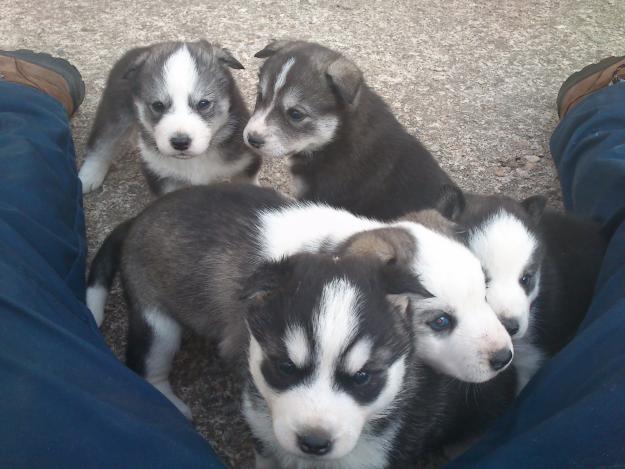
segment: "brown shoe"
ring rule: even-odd
[[[66,60],[43,53],[37,53],[27,50],[18,50],[16,51],[0,51],[0,79],[29,86],[40,90],[59,101],[65,108],[70,116],[74,114],[84,99],[85,91],[85,86],[79,71]]]
[[[585,97],[607,86],[620,80],[625,80],[625,56],[619,57],[609,57],[597,63],[589,65],[577,72],[573,74],[563,83],[558,94],[557,103],[558,113],[561,119],[569,109]]]

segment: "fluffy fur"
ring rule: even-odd
[[[317,44],[300,41],[275,41],[257,53],[256,57],[267,58],[260,70],[256,108],[244,132],[245,142],[257,153],[265,157],[287,158],[299,199],[321,202],[359,214],[390,221],[408,212],[433,207],[437,201],[441,186],[453,183],[421,143],[406,131],[393,115],[381,97],[366,84],[361,71],[353,62],[336,52]]]
[[[136,128],[143,169],[151,190],[159,195],[185,186],[210,183],[222,179],[233,179],[254,181],[260,166],[260,158],[247,150],[242,140],[242,130],[247,122],[249,114],[228,68],[244,68],[227,50],[202,40],[195,42],[170,42],[134,49],[126,53],[113,67],[100,102],[87,146],[87,153],[79,174],[85,193],[101,186],[120,144]]]

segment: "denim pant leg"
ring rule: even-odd
[[[525,389],[512,409],[500,419],[482,441],[464,455],[451,463],[447,467],[511,468],[622,467],[625,463],[625,82],[601,90],[583,100],[566,114],[551,137],[551,149],[560,177],[566,209],[602,222],[610,241],[590,309],[575,339],[543,367]]]
[[[124,366],[109,350],[84,303],[85,285],[85,239],[81,187],[76,175],[74,150],[66,112],[58,102],[35,89],[0,81],[0,397],[0,468],[222,468],[210,447],[168,400],[149,384]]]

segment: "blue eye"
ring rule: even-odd
[[[196,106],[199,111],[205,110],[212,106],[212,102],[205,99],[203,99],[199,101]]]
[[[293,375],[297,370],[297,368],[294,363],[289,360],[278,363],[278,367],[279,371],[283,374],[288,376],[289,375]]]
[[[287,110],[287,114],[292,120],[296,121],[300,121],[304,119],[305,115],[305,114],[298,110],[294,108],[291,108]]]
[[[447,314],[443,314],[428,322],[427,323],[430,328],[437,332],[442,331],[449,329],[452,325],[452,318]]]
[[[361,370],[357,372],[352,376],[352,380],[355,385],[361,386],[367,384],[370,380],[371,377],[369,373],[363,370]]]
[[[164,112],[165,108],[165,106],[163,102],[159,101],[156,101],[151,104],[152,109],[157,113],[161,113]]]
[[[520,282],[523,286],[528,286],[530,282],[533,277],[531,274],[527,273],[521,277]]]

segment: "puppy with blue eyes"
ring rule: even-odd
[[[226,49],[201,40],[196,42],[170,42],[134,49],[126,53],[115,65],[110,74],[96,114],[95,121],[89,137],[85,159],[79,173],[85,193],[94,190],[102,184],[121,142],[136,129],[144,174],[153,193],[160,195],[185,186],[211,183],[223,179],[254,182],[261,163],[260,157],[247,150],[242,139],[242,132],[249,118],[249,113],[229,70],[244,68]]]
[[[580,219],[545,208],[546,200],[543,196],[533,196],[519,202],[503,195],[486,196],[473,194],[463,194],[455,188],[447,188],[440,200],[441,211],[465,229],[464,237],[468,246],[481,261],[487,281],[486,298],[513,339],[515,354],[513,365],[517,371],[519,392],[546,359],[556,353],[572,339],[588,308],[607,243],[595,222]]]
[[[326,203],[362,215],[382,220],[391,220],[409,212],[434,207],[442,186],[454,184],[424,146],[401,125],[382,98],[369,87],[357,65],[341,54],[315,43],[283,40],[270,43],[254,56],[265,59],[260,71],[256,106],[244,133],[245,143],[262,157],[285,159],[290,168],[296,194],[299,199]]]

